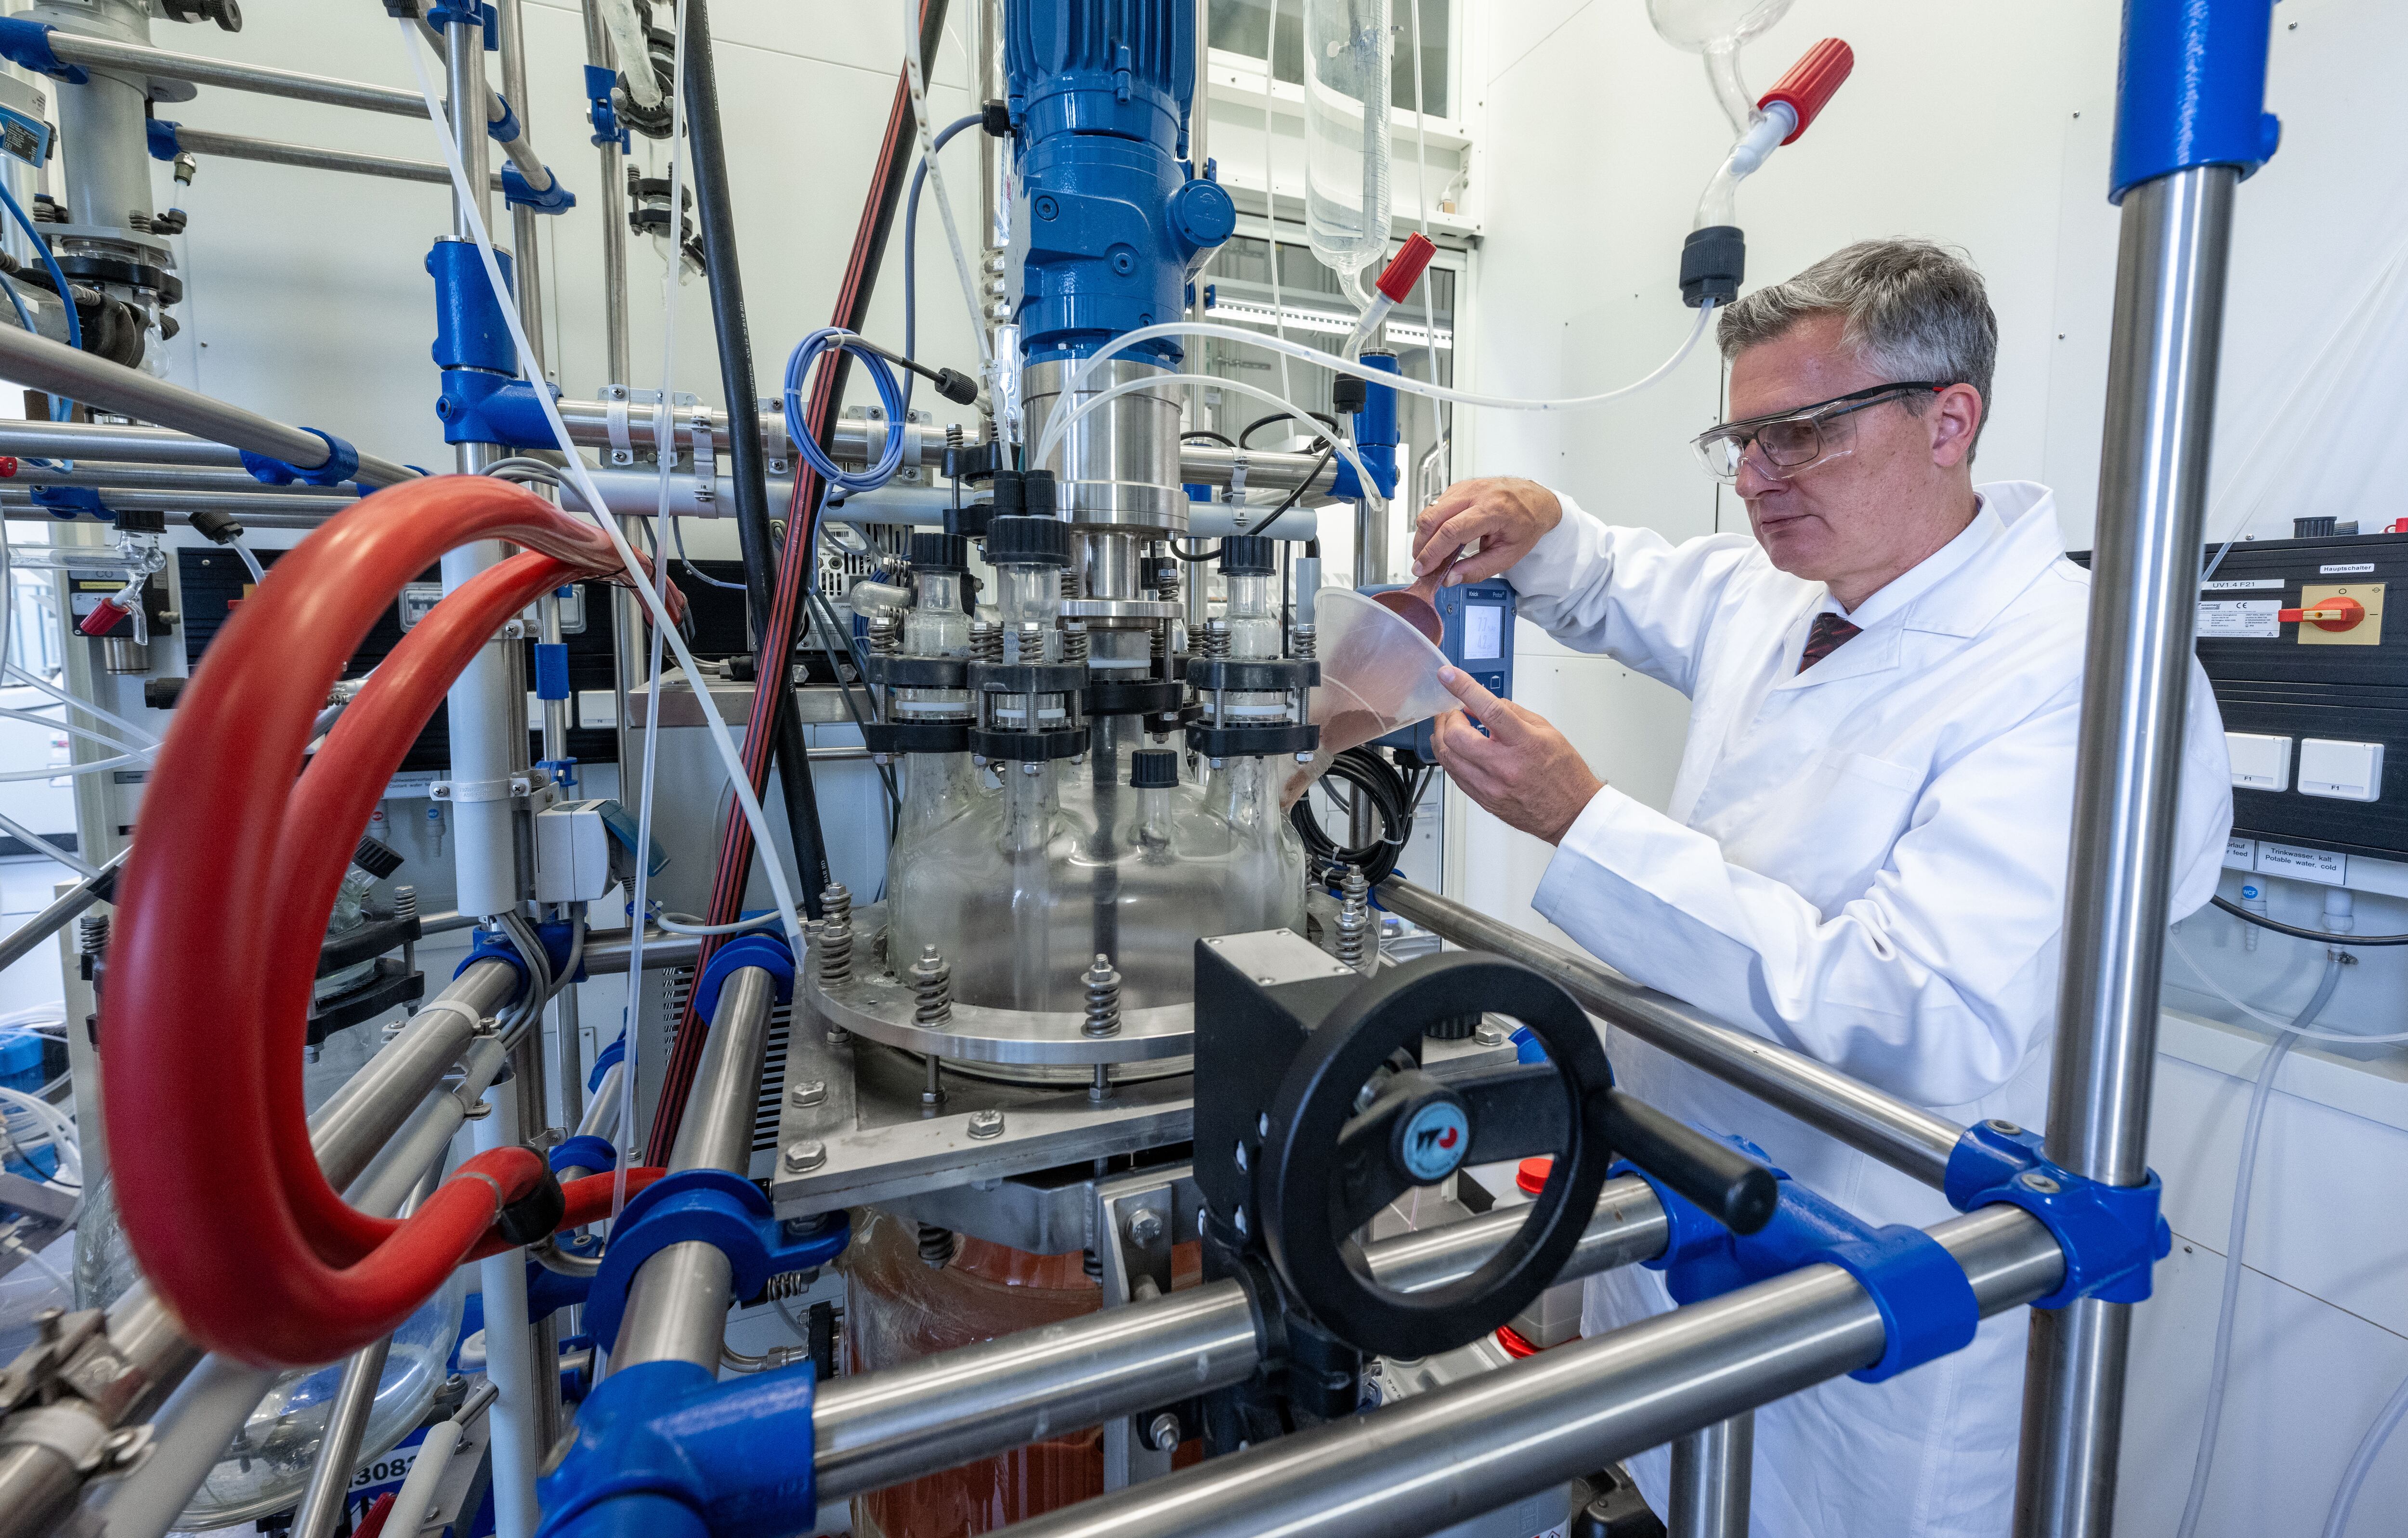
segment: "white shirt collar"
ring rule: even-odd
[[[1954,574],[2007,530],[2004,520],[1989,506],[1987,498],[1977,494],[1977,510],[1968,525],[1945,545],[1865,599],[1853,611],[1842,607],[1827,590],[1813,611],[1839,614],[1864,630],[1900,611]]]

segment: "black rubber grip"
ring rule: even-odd
[[[540,1184],[517,1201],[504,1205],[494,1218],[494,1230],[516,1247],[537,1243],[555,1232],[566,1213],[565,1192],[547,1162]]]
[[[1756,1233],[1770,1220],[1778,1202],[1778,1183],[1771,1171],[1731,1144],[1711,1137],[1620,1090],[1608,1090],[1605,1097],[1604,1118],[1607,1140],[1614,1151],[1739,1234]]]

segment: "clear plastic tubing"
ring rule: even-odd
[[[1364,269],[1387,259],[1391,215],[1390,162],[1390,89],[1393,36],[1389,0],[1303,0],[1307,229],[1312,251],[1338,276],[1359,308],[1368,302],[1359,279]]]

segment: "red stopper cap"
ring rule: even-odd
[[[1785,145],[1799,138],[1853,70],[1853,50],[1842,39],[1826,38],[1813,45],[1757,103],[1759,110],[1777,101],[1786,103],[1798,116],[1797,128],[1781,142]]]
[[[1523,1359],[1537,1354],[1542,1349],[1509,1326],[1499,1327],[1495,1335],[1498,1344],[1511,1358]]]
[[[1536,1196],[1542,1190],[1551,1171],[1553,1159],[1549,1157],[1541,1156],[1522,1159],[1517,1166],[1516,1178],[1517,1187],[1526,1194]]]
[[[1406,299],[1435,253],[1436,246],[1425,236],[1417,232],[1409,237],[1400,250],[1374,284],[1378,291],[1392,301],[1400,303]]]
[[[79,624],[79,632],[88,637],[99,638],[127,617],[131,611],[111,599],[101,599]]]
[[[21,466],[19,460],[12,456],[0,455],[0,479],[15,478]]]

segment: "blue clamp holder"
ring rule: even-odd
[[[182,151],[177,134],[179,125],[177,122],[152,118],[146,121],[146,140],[148,151],[151,158],[171,164]],[[22,23],[0,22],[0,26]],[[16,56],[7,54],[13,61]]]
[[[501,932],[481,928],[476,930],[471,949],[452,973],[455,979],[475,964],[488,959],[507,962],[519,972],[520,982],[509,1001],[515,1003],[527,985],[529,969],[514,944]],[[566,921],[552,921],[537,925],[536,932],[542,942],[555,978],[567,963],[573,942],[572,926]],[[588,975],[580,956],[575,981],[584,981]],[[624,1043],[613,1043],[623,1051]]]
[[[2134,1304],[2151,1297],[2153,1263],[2171,1252],[2171,1228],[2159,1214],[2163,1186],[2153,1171],[2140,1186],[2113,1186],[2073,1174],[2042,1157],[2042,1135],[1995,1118],[1968,1128],[1952,1154],[1944,1174],[1943,1191],[1953,1207],[1969,1213],[1983,1205],[2007,1203],[2029,1212],[2048,1228],[2064,1251],[2065,1272],[2060,1287],[2030,1306],[2054,1311],[2084,1297]]]
[[[598,1054],[589,1071],[587,1092],[591,1094],[598,1091],[609,1069],[624,1061],[626,1051],[626,1039],[624,1032]]]
[[[2280,120],[2264,109],[2273,0],[2127,0],[2109,200],[2117,205],[2133,187],[2175,172],[2213,165],[2233,165],[2245,180],[2276,152],[2282,137]]]
[[[716,949],[695,984],[692,998],[697,1019],[709,1022],[714,1019],[723,985],[736,970],[756,967],[769,972],[776,981],[776,1000],[782,1005],[791,1001],[796,969],[791,951],[783,936],[764,932],[751,932],[735,938]]]
[[[583,1304],[590,1292],[592,1277],[552,1272],[531,1258],[525,1262],[529,1324],[538,1323],[565,1307]],[[565,1236],[555,1241],[562,1251],[579,1258],[593,1258],[601,1246],[595,1239],[574,1244]]]
[[[618,1151],[608,1140],[592,1134],[579,1134],[566,1139],[548,1151],[548,1161],[554,1173],[572,1168],[581,1168],[595,1174],[614,1171],[618,1162]]]
[[[1836,1265],[1855,1278],[1874,1301],[1885,1326],[1885,1352],[1876,1363],[1849,1374],[1859,1382],[1880,1382],[1966,1346],[1972,1339],[1980,1318],[1978,1301],[1963,1269],[1943,1246],[1918,1229],[1901,1224],[1875,1229],[1775,1169],[1781,1198],[1773,1217],[1761,1231],[1742,1238],[1635,1166],[1622,1160],[1611,1173],[1639,1175],[1647,1181],[1667,1214],[1671,1235],[1664,1254],[1643,1264],[1666,1273],[1669,1291],[1682,1304],[1695,1303],[1817,1263]],[[1761,1160],[1763,1151],[1736,1137],[1728,1141]]]
[[[508,98],[497,92],[494,100],[502,108],[502,117],[488,120],[488,135],[495,142],[506,145],[518,139],[522,132],[522,123]]]
[[[307,468],[247,450],[239,451],[243,467],[254,479],[268,485],[282,486],[297,482],[319,486],[334,486],[355,478],[359,466],[359,452],[346,440],[318,429],[304,427],[300,429],[326,443],[329,457],[315,468]]]
[[[55,28],[48,24],[19,19],[0,19],[0,56],[30,71],[67,83],[79,85],[89,83],[89,73],[82,67],[66,64],[56,57],[49,38]]]
[[[484,51],[498,51],[498,7],[486,0],[436,0],[425,10],[423,20],[440,33],[455,22],[465,22],[480,25],[485,33]]]
[[[608,66],[589,65],[584,67],[584,82],[590,106],[589,116],[594,131],[589,141],[598,147],[616,143],[624,153],[631,149],[630,130],[619,122],[613,103],[617,74]]]
[[[547,700],[566,700],[571,697],[567,645],[560,642],[538,642],[534,646],[535,661],[534,677],[535,692],[539,698]]]
[[[582,1326],[599,1340],[616,1342],[628,1289],[645,1260],[674,1244],[700,1242],[718,1247],[728,1259],[733,1272],[732,1295],[739,1300],[759,1294],[773,1275],[820,1267],[838,1255],[850,1241],[849,1217],[841,1211],[825,1215],[817,1230],[800,1238],[790,1237],[760,1188],[740,1175],[700,1168],[667,1175],[630,1199],[612,1229],[611,1242],[588,1296]]]
[[[93,488],[45,484],[33,486],[30,493],[32,503],[62,520],[72,520],[79,516],[86,516],[107,522],[114,522],[118,514],[102,501],[97,491]]]
[[[583,1398],[572,1442],[555,1469],[537,1481],[543,1514],[538,1538],[779,1538],[795,1531],[796,1514],[816,1508],[812,1416],[816,1374],[804,1364],[721,1384],[701,1365],[658,1359],[616,1371]]]
[[[559,214],[576,207],[576,196],[555,174],[552,176],[551,185],[542,192],[535,191],[515,164],[509,164],[501,171],[501,180],[507,206],[513,208],[524,207],[539,213]]]

